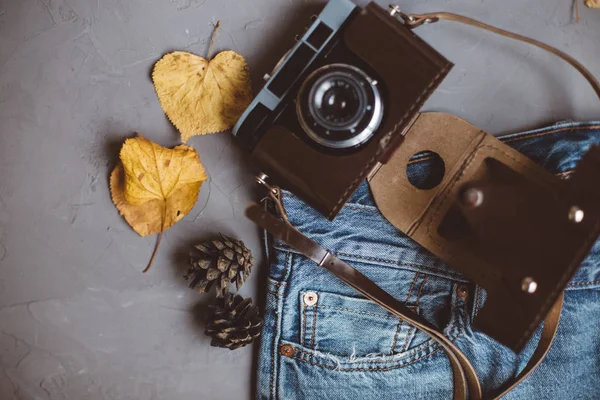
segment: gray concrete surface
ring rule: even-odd
[[[121,219],[110,199],[107,180],[123,140],[137,131],[166,146],[178,144],[178,135],[161,110],[148,75],[153,64],[164,52],[181,49],[205,55],[215,21],[223,21],[216,49],[234,49],[247,57],[258,89],[261,75],[267,72],[322,3],[318,1],[245,0],[0,0],[0,399],[242,399],[251,397],[255,350],[250,347],[233,352],[209,347],[199,317],[204,299],[187,289],[182,277],[188,245],[219,231],[242,238],[262,261],[259,233],[242,215],[244,207],[257,196],[248,162],[227,133],[191,139],[210,175],[193,212],[167,233],[152,271],[141,274],[154,245],[155,237],[141,238]],[[564,119],[600,119],[600,106],[586,82],[557,58],[532,48],[447,22],[417,29],[418,33],[457,65],[424,109],[448,111],[465,118],[492,133],[510,132]],[[446,0],[401,1],[402,7],[413,12],[444,10],[461,13],[550,43],[574,55],[600,77],[600,12],[581,8],[581,23],[576,24],[570,0]],[[264,268],[261,264],[241,292],[261,302]]]

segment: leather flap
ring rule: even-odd
[[[375,201],[382,214],[400,230],[407,233],[412,231],[411,227],[416,227],[436,196],[440,187],[447,186],[453,175],[452,168],[460,165],[462,160],[469,155],[472,150],[486,136],[484,132],[463,120],[448,114],[438,113],[422,113],[416,120],[405,136],[405,141],[382,168],[371,178],[369,184],[375,196]],[[409,182],[406,172],[407,165],[411,157],[426,150],[437,153],[443,159],[446,173],[441,183],[435,188],[428,190],[418,189]]]
[[[376,203],[383,215],[396,227],[455,269],[486,289],[489,298],[474,323],[480,330],[516,351],[522,348],[545,316],[595,241],[600,231],[599,205],[595,189],[589,189],[591,177],[600,172],[600,151],[594,150],[584,158],[573,182],[568,185],[515,150],[477,128],[454,116],[440,113],[426,113],[420,115],[407,134],[405,142],[386,165],[382,166],[369,182]],[[445,175],[440,184],[431,190],[418,190],[409,181],[405,170],[412,155],[428,150],[437,153],[444,161]],[[483,199],[478,206],[465,206],[464,196],[466,189],[475,189]],[[577,215],[586,217],[580,221],[573,214],[580,207],[586,208]]]

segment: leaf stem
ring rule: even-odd
[[[214,33],[213,31],[212,39],[208,54],[207,61],[210,61],[212,57],[214,45],[216,40],[217,34],[220,27],[220,19],[215,26]]]
[[[158,236],[156,244],[150,260],[147,266],[144,270],[143,273],[145,273],[150,269],[152,265],[158,250],[163,234],[163,232],[161,231]]]

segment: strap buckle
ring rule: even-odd
[[[269,176],[264,173],[261,173],[255,177],[256,182],[264,187],[268,190],[268,196],[274,203],[281,218],[287,223],[289,223],[287,213],[284,205],[282,199],[281,190],[278,186],[274,186],[270,185],[267,181]]]
[[[402,11],[402,9],[397,5],[390,4],[389,7],[389,12],[390,16],[394,17],[405,24],[408,27],[412,29],[417,27],[423,25],[434,23],[439,21],[439,18],[435,17],[431,17],[417,14],[408,14]]]

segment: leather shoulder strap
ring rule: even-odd
[[[529,376],[543,361],[550,349],[556,336],[559,324],[564,298],[564,292],[562,292],[546,317],[543,323],[543,329],[537,346],[532,356],[525,367],[515,379],[506,383],[499,393],[492,398],[499,399],[507,394]]]
[[[437,343],[447,354],[453,375],[453,400],[478,400],[482,399],[481,387],[475,370],[469,361],[456,345],[441,333],[432,325],[381,288],[364,275],[295,229],[287,220],[286,215],[282,214],[283,220],[278,219],[258,205],[254,204],[248,207],[246,214],[248,218],[275,237],[281,240],[336,276],[350,286],[391,313],[413,325],[422,331]],[[524,369],[514,381],[508,383],[494,399],[500,398],[516,387],[523,380],[532,373],[542,361],[549,350],[555,337],[559,322],[563,301],[562,293],[545,320],[541,337],[532,357]],[[279,197],[271,195],[278,203],[279,208],[283,210]],[[270,188],[272,194],[279,189]]]
[[[466,357],[454,344],[427,321],[390,295],[361,273],[344,262],[294,228],[284,217],[282,221],[266,211],[256,203],[247,208],[246,216],[259,226],[264,229],[276,238],[281,240],[336,276],[345,283],[395,315],[420,329],[437,343],[447,354],[453,374],[454,390],[453,398],[457,400],[467,400],[467,388],[471,399],[478,400],[482,398],[481,388],[475,371]]]
[[[413,28],[426,24],[434,23],[442,20],[458,22],[464,24],[488,31],[499,35],[529,44],[549,52],[559,57],[576,69],[588,82],[592,87],[598,97],[600,98],[600,84],[590,71],[574,58],[560,50],[537,40],[533,39],[511,32],[492,26],[470,18],[455,14],[446,12],[438,12],[423,14],[405,14],[398,6],[392,5],[390,11],[391,14],[400,16],[408,27]]]

